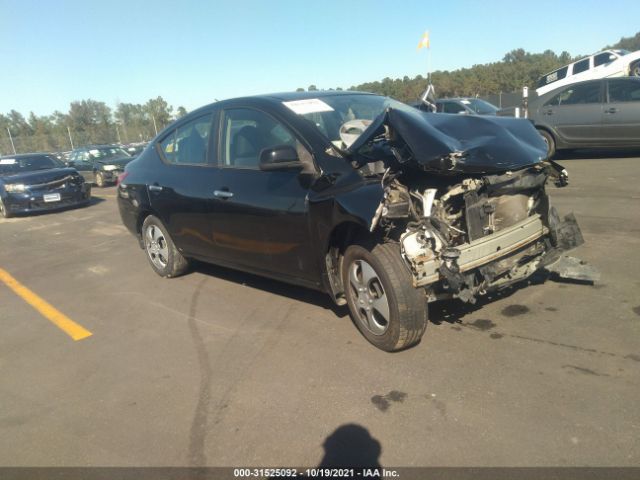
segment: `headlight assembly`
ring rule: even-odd
[[[11,193],[20,193],[25,191],[27,187],[23,184],[6,184],[5,187],[6,192]]]

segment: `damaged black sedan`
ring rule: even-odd
[[[189,114],[164,130],[120,178],[118,201],[122,220],[144,248],[151,267],[161,276],[172,277],[185,273],[192,258],[218,264],[327,292],[338,305],[347,304],[355,325],[372,344],[390,352],[418,344],[428,323],[428,303],[450,297],[473,303],[478,296],[525,279],[544,268],[588,280],[591,273],[583,263],[569,261],[562,253],[582,243],[582,236],[573,215],[562,219],[551,205],[545,189],[551,183],[561,187],[567,183],[567,173],[557,164],[547,160],[545,143],[528,121],[512,118],[440,115],[422,112],[385,97],[353,92],[301,92],[243,98],[214,103]]]
[[[91,197],[91,186],[85,182],[82,176],[73,168],[66,168],[64,164],[49,154],[41,153],[31,153],[0,157],[0,216],[7,218],[19,214],[33,213],[54,210],[66,207],[89,204]]]

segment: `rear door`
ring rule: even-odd
[[[544,104],[539,111],[544,123],[552,127],[561,139],[569,144],[577,146],[599,143],[603,136],[602,122],[603,118],[603,106],[602,102],[603,92],[603,80],[595,80],[565,87]]]
[[[621,79],[607,79],[607,102],[604,108],[604,120],[603,125],[604,135],[612,145],[622,145],[640,144],[640,80],[619,78]]]
[[[152,208],[160,215],[178,249],[189,256],[215,258],[215,249],[210,222],[209,214],[213,206],[214,185],[218,183],[218,169],[215,164],[216,141],[211,133],[214,112],[210,111],[201,115],[186,119],[162,137],[155,146],[162,162],[152,173],[147,187]]]

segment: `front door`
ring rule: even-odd
[[[550,100],[540,109],[544,122],[552,126],[562,139],[569,143],[577,145],[585,145],[591,143],[597,143],[603,138],[602,125],[603,110],[602,99],[602,82],[599,80],[580,84],[568,86]]]
[[[220,178],[215,187],[215,205],[212,214],[213,237],[220,252],[232,263],[260,272],[270,273],[278,276],[312,280],[318,278],[317,266],[311,251],[308,219],[307,190],[299,169],[287,170],[263,171],[259,169],[259,155],[262,150],[280,145],[290,145],[312,162],[309,152],[285,125],[264,112],[249,108],[234,108],[223,111],[221,126]]]
[[[605,105],[603,127],[605,135],[609,140],[612,145],[619,145],[621,146],[640,143],[640,82],[633,79],[612,79],[607,81],[608,85],[608,101]]]

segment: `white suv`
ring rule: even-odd
[[[629,76],[640,76],[640,51],[630,52],[626,50],[615,49],[602,51],[560,68],[544,75],[538,80],[536,94],[542,95],[559,87],[582,81],[608,77]]]

